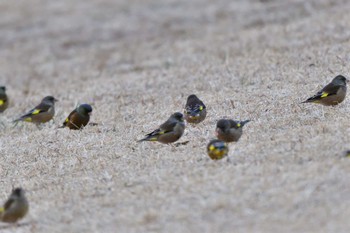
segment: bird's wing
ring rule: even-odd
[[[241,127],[242,125],[241,126],[240,122],[232,120],[228,120],[230,123],[230,128],[236,128],[236,129]]]
[[[172,120],[174,119],[170,119],[164,123],[159,127],[159,132],[157,132],[161,134],[166,133],[172,131],[173,131],[175,126],[176,126],[177,122],[177,121]]]
[[[9,209],[14,202],[15,200],[13,198],[9,198],[4,205],[4,210],[5,210]]]
[[[0,106],[4,105],[7,101],[7,96],[2,94],[0,94]]]
[[[73,115],[74,114],[77,112],[76,109],[72,111],[68,116],[63,123],[64,126],[68,123]]]
[[[201,104],[196,104],[194,105],[190,105],[186,107],[186,111],[190,114],[196,115],[197,114],[204,109],[205,109],[205,106]]]
[[[332,83],[330,83],[324,87],[321,91],[319,91],[316,95],[320,96],[320,98],[323,98],[331,95],[335,95],[338,91],[341,86],[339,85],[335,85]]]

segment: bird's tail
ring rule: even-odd
[[[22,118],[19,118],[12,121],[12,122],[15,127],[18,123],[19,122],[23,120]]]
[[[137,141],[137,142],[150,141],[157,141],[158,139],[156,136],[152,135],[146,135],[146,137]]]
[[[306,100],[302,102],[299,103],[309,103],[315,101],[311,98],[310,98]]]
[[[252,120],[244,120],[246,121],[241,121],[240,123],[242,127],[247,123],[251,121]]]

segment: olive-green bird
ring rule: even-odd
[[[210,141],[207,146],[207,152],[210,158],[214,160],[218,160],[223,158],[227,156],[229,150],[228,147],[227,143],[226,143],[223,141],[216,139],[214,139]]]
[[[188,96],[186,105],[185,106],[184,115],[187,122],[196,124],[202,122],[205,118],[207,113],[206,111],[206,107],[204,104],[196,95],[192,94],[193,95]]]
[[[150,133],[146,135],[146,137],[138,141],[138,142],[147,141],[156,141],[167,144],[168,143],[172,143],[178,140],[183,134],[185,129],[185,125],[184,121],[183,114],[179,112],[175,112],[177,113],[172,114],[168,120],[166,122],[159,126],[159,128]]]
[[[350,82],[344,76],[340,75],[338,75],[327,85],[313,96],[302,102],[303,103],[316,103],[327,106],[336,105],[340,103],[344,100],[346,96],[347,86],[347,82]]]
[[[14,189],[2,208],[0,208],[0,217],[1,221],[9,223],[14,223],[23,218],[27,213],[29,209],[29,205],[26,197],[25,196],[25,191],[21,188],[18,188]]]
[[[64,127],[68,127],[70,129],[76,130],[80,129],[84,127],[88,124],[92,110],[92,107],[88,104],[82,104],[72,111],[63,123],[62,128]]]
[[[250,120],[242,121],[236,121],[228,119],[221,119],[217,122],[216,131],[216,135],[218,139],[223,141],[226,142],[237,142],[240,138],[242,135],[243,131],[243,127],[246,123],[250,122]]]
[[[4,86],[0,86],[0,113],[4,112],[7,108],[9,103],[8,98],[6,92],[6,87]]]
[[[53,117],[55,113],[55,104],[58,100],[56,99],[52,96],[46,96],[41,102],[41,103],[31,110],[28,113],[13,121],[15,123],[20,121],[31,122],[36,124],[45,123],[51,120]]]

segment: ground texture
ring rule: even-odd
[[[336,107],[323,107],[316,105],[299,103],[316,92],[339,73],[349,77],[350,45],[350,3],[345,0],[295,0],[289,1],[267,0],[193,0],[93,1],[71,0],[52,1],[38,0],[18,0],[0,2],[0,83],[6,85],[11,102],[9,109],[1,115],[0,152],[1,200],[5,200],[14,185],[25,187],[30,204],[30,212],[19,226],[0,224],[1,232],[183,232],[350,232],[350,159],[341,156],[350,146],[349,98]],[[208,115],[204,122],[196,126],[188,125],[180,142],[190,141],[185,145],[173,146],[156,143],[139,143],[135,141],[154,129],[176,111],[182,111],[187,95],[196,93],[207,105]],[[216,121],[224,116],[239,120],[251,119],[238,143],[230,145],[229,160],[211,161],[206,154],[206,144],[213,138]],[[59,99],[55,119],[40,129],[29,123],[20,123],[14,128],[10,121],[33,107],[45,96],[50,94]],[[77,131],[57,128],[77,103],[90,103],[94,109],[92,121],[100,124]]]

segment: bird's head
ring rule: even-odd
[[[90,115],[92,111],[92,109],[91,105],[87,104],[82,104],[78,106],[77,110],[80,114],[85,115]]]

